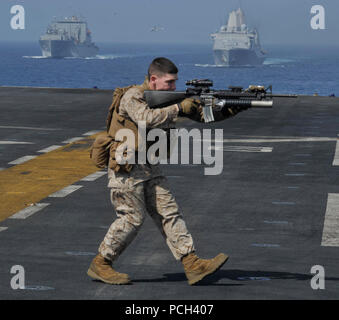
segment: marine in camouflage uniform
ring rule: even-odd
[[[108,169],[108,175],[109,181],[108,186],[111,190],[111,200],[118,217],[110,227],[105,237],[100,246],[99,251],[105,258],[114,261],[135,237],[144,220],[147,213],[149,214],[162,233],[171,251],[176,259],[179,260],[184,256],[194,251],[194,247],[192,237],[187,230],[186,225],[174,197],[170,192],[166,178],[161,171],[158,165],[142,164],[135,164],[133,170],[128,173],[123,171],[115,172],[111,169]],[[175,105],[162,109],[149,109],[143,97],[143,91],[146,89],[150,90],[147,79],[144,84],[130,89],[122,97],[119,109],[119,114],[124,117],[128,118],[134,122],[145,121],[147,128],[156,128],[167,129],[174,126],[174,121],[178,115],[178,109]]]
[[[228,257],[222,253],[212,259],[206,261],[195,256],[195,249],[192,237],[188,231],[182,214],[169,188],[167,180],[161,171],[159,165],[143,164],[133,164],[132,170],[116,170],[116,166],[108,169],[109,187],[111,191],[111,201],[115,209],[117,218],[110,227],[99,248],[99,255],[94,258],[88,271],[89,276],[107,283],[116,284],[125,284],[130,282],[128,275],[117,272],[111,267],[111,263],[115,261],[136,236],[138,231],[142,225],[147,214],[150,215],[162,234],[175,259],[182,261],[189,284],[193,284],[199,281],[207,275],[216,271],[225,263]],[[160,88],[153,84],[152,71],[150,66],[149,76],[142,85],[129,88],[123,95],[117,112],[120,119],[126,119],[131,123],[136,124],[140,121],[145,121],[147,128],[157,128],[164,129],[173,128],[177,115],[186,116],[196,120],[202,120],[201,109],[195,100],[187,99],[179,105],[174,105],[160,109],[150,109],[144,99],[144,90],[168,90],[167,86],[160,83]],[[222,120],[234,115],[241,110],[228,109],[219,111],[214,114],[216,120]],[[163,72],[171,82],[169,90],[175,90],[175,82],[177,78],[177,69],[171,72]],[[154,61],[169,63],[166,58],[157,58],[152,62],[151,67]],[[163,77],[161,73],[153,72],[158,76]]]

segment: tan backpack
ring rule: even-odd
[[[97,167],[102,169],[108,167],[110,156],[110,150],[112,145],[117,143],[114,141],[114,137],[112,137],[108,134],[113,116],[114,110],[118,109],[122,97],[130,88],[134,87],[134,85],[126,87],[122,88],[115,88],[113,95],[113,100],[108,112],[108,115],[106,121],[106,132],[99,134],[94,141],[91,147],[90,152],[90,157],[94,163]]]

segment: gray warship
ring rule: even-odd
[[[227,25],[221,25],[219,32],[210,35],[214,41],[213,50],[215,63],[216,65],[231,66],[261,65],[265,59],[265,53],[261,48],[259,39],[259,35],[256,29],[250,30],[246,24],[243,11],[239,7],[239,9],[230,13]]]
[[[91,40],[91,33],[87,26],[87,22],[82,19],[75,16],[54,21],[49,25],[45,34],[40,37],[39,43],[44,57],[58,58],[71,57],[93,57],[98,53],[99,49]]]

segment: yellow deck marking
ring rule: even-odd
[[[0,222],[33,203],[37,203],[51,194],[62,189],[99,170],[92,162],[89,156],[89,150],[92,143],[97,134],[84,138],[84,139],[64,146],[48,153],[40,155],[33,159],[26,162],[1,171],[0,172]]]
[[[27,193],[22,191],[23,192],[14,192],[8,191],[5,193],[10,194],[20,194]]]

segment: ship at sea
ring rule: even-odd
[[[213,49],[215,65],[232,66],[261,65],[265,59],[265,53],[262,49],[260,44],[259,35],[256,29],[251,29],[246,25],[245,18],[243,11],[239,7],[239,9],[230,13],[227,25],[221,25],[219,32],[210,35],[214,41]]]
[[[91,32],[87,27],[87,22],[73,15],[72,17],[54,21],[49,25],[45,34],[40,37],[39,43],[44,57],[58,58],[71,57],[92,57],[97,55],[99,49],[92,41],[91,36]]]

